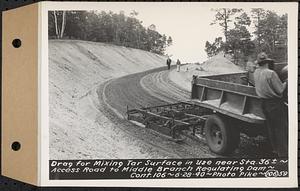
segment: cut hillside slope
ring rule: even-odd
[[[52,83],[70,95],[77,97],[88,91],[94,85],[105,81],[112,78],[134,73],[162,66],[165,61],[165,57],[140,50],[101,43],[87,42],[83,41],[55,40],[49,40],[49,71],[50,83]]]
[[[93,93],[96,87],[101,84],[110,79],[162,66],[165,64],[165,57],[140,50],[99,43],[79,41],[63,40],[49,40],[49,93],[50,135],[50,159],[107,158],[121,158],[127,155],[125,147],[133,142],[121,139],[115,136],[125,137],[122,133],[115,135],[115,132],[109,132],[113,129],[109,120],[99,112],[95,105],[96,100],[91,99]],[[137,146],[131,145],[131,154],[137,153],[135,157],[149,157],[147,153],[143,155]],[[95,122],[97,117],[98,121],[100,116],[101,124]],[[113,150],[124,151],[112,153]]]
[[[243,69],[233,63],[226,57],[223,56],[225,55],[221,53],[200,64],[187,64],[182,66],[180,72],[176,72],[176,70],[174,70],[169,74],[169,78],[179,86],[184,89],[188,91],[191,91],[191,85],[192,77],[193,75],[202,76],[221,74],[237,73],[245,71]]]

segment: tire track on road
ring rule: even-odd
[[[150,129],[143,128],[133,124],[123,118],[125,117],[120,118],[115,115],[115,111],[125,116],[127,105],[131,108],[138,108],[148,106],[152,106],[165,104],[175,100],[176,99],[164,100],[152,95],[141,86],[140,80],[145,76],[152,73],[156,73],[165,70],[165,67],[164,67],[126,76],[106,82],[99,87],[97,92],[100,101],[104,103],[99,109],[111,119],[118,127],[118,129],[123,131],[137,140],[141,140],[145,144],[157,149],[165,153],[169,153],[168,155],[174,158],[206,158],[217,157],[211,153],[206,145],[193,140],[188,140],[179,144],[162,136],[158,133]]]
[[[190,92],[182,89],[169,79],[169,74],[171,71],[167,70],[169,71],[162,71],[154,73],[151,73],[141,78],[140,82],[142,87],[150,94],[155,97],[157,97],[167,102],[173,102],[171,103],[182,101],[188,101],[190,98]]]
[[[143,72],[122,77],[111,81],[106,85],[103,93],[106,98],[106,103],[109,107],[111,111],[117,111],[117,113],[121,113],[123,120],[121,123],[131,124],[124,119],[126,112],[126,105],[130,108],[137,108],[155,106],[189,100],[191,92],[182,89],[169,79],[169,73],[173,70],[166,70],[165,67],[161,67]],[[184,158],[188,156],[195,156],[205,158],[209,157],[213,158],[218,156],[209,151],[209,149],[205,143],[188,139],[182,144],[177,144],[171,148],[172,152]],[[137,131],[134,133],[137,138],[142,138],[146,142],[153,145],[157,145],[161,143],[168,148],[168,145],[173,145],[172,141],[169,141],[162,138],[158,139],[159,135],[152,130],[146,129],[137,129],[136,125],[130,124],[131,127]],[[253,144],[251,140],[241,139],[241,143],[238,151],[227,157],[234,157],[238,158],[241,157],[258,156],[262,154],[257,154],[259,150]],[[149,137],[156,137],[152,140],[148,140]],[[133,133],[130,129],[129,134]],[[185,150],[191,151],[189,153]],[[248,150],[254,150],[251,152]]]
[[[162,158],[156,156],[164,156],[163,158],[208,158],[215,157],[204,144],[196,142],[192,140],[187,141],[179,144],[161,135],[155,131],[135,125],[123,118],[119,118],[110,108],[112,107],[107,107],[107,104],[100,100],[103,100],[104,88],[107,84],[111,83],[111,80],[100,86],[97,91],[98,98],[100,101],[100,105],[98,106],[99,110],[109,118],[116,126],[115,132],[121,131],[120,130],[128,135],[128,137],[134,138],[134,141],[143,141],[139,145],[146,150],[144,152],[154,153],[154,158]],[[98,123],[102,123],[99,120]]]
[[[118,111],[123,115],[126,113],[126,105],[130,108],[136,108],[166,104],[167,102],[154,96],[153,96],[143,89],[140,83],[140,79],[144,76],[148,74],[158,72],[165,69],[165,67],[161,67],[143,72],[122,77],[117,79],[112,80],[111,82],[106,85],[104,93],[105,97],[108,98],[106,101],[111,107]]]

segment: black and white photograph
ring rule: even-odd
[[[289,177],[289,132],[297,132],[297,127],[289,126],[289,104],[290,98],[288,77],[290,71],[296,69],[297,63],[291,63],[291,51],[288,42],[297,40],[289,37],[289,9],[279,3],[270,4],[258,3],[250,4],[210,3],[144,3],[106,3],[94,9],[48,10],[48,56],[49,120],[49,158],[50,178],[60,179],[58,168],[64,165],[62,161],[75,160],[69,166],[71,172],[81,171],[73,166],[85,167],[80,175],[69,173],[61,175],[61,179],[96,179],[103,177],[101,172],[115,179],[121,179],[116,175],[111,175],[104,166],[115,168],[126,174],[124,179],[187,178],[226,178]],[[94,169],[88,164],[98,165],[99,169]],[[152,169],[146,172],[145,168],[153,167],[156,171]],[[83,172],[94,173],[85,176]],[[137,170],[125,170],[130,167]]]

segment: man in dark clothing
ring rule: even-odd
[[[170,66],[172,61],[171,61],[170,57],[168,57],[167,62],[168,70],[170,70]]]
[[[265,53],[259,53],[257,61],[258,67],[254,73],[254,79],[256,92],[259,97],[263,99],[262,107],[266,118],[266,122],[268,133],[268,137],[272,146],[274,152],[280,157],[288,157],[288,110],[287,106],[283,103],[282,95],[287,86],[286,82],[282,83],[277,74],[277,73],[269,68],[269,63],[271,66],[274,62],[273,60],[269,59]]]
[[[180,72],[181,63],[179,59],[178,58],[176,63],[177,67],[177,72]]]

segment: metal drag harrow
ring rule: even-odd
[[[128,109],[128,106],[126,112],[128,120],[137,122],[143,124],[147,128],[154,130],[165,135],[169,137],[176,142],[184,140],[183,131],[191,131],[193,135],[200,132],[201,136],[203,133],[203,126],[205,121],[207,117],[206,115],[201,115],[205,109],[193,104],[186,102],[179,102],[177,103],[157,106],[151,107],[145,107],[138,109]]]

